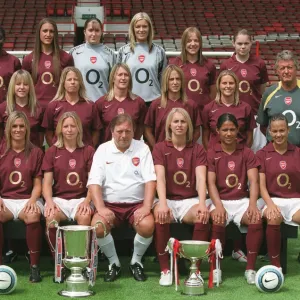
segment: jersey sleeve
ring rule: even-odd
[[[140,98],[137,98],[137,99],[139,102],[139,113],[138,124],[136,125],[142,125],[144,124],[148,109],[148,108],[145,103],[145,101]]]
[[[101,186],[103,186],[106,177],[105,175],[106,173],[104,159],[106,155],[106,149],[107,145],[106,143],[99,146],[93,157],[93,161],[91,167],[88,181],[87,186],[94,184]]]
[[[156,144],[155,145],[153,149],[152,155],[153,157],[154,165],[160,165],[165,166],[164,156],[162,152],[163,143],[165,142],[161,142]]]
[[[261,83],[261,84],[265,84],[265,83],[269,82],[268,72],[266,66],[265,62],[261,59],[260,66]]]
[[[150,106],[146,115],[145,121],[145,125],[150,127],[154,129],[155,128],[156,112],[156,101],[153,101]]]
[[[248,114],[247,121],[247,129],[249,130],[253,130],[257,127],[255,118],[253,110],[252,111],[251,106],[248,106],[247,109],[247,116]]]
[[[196,128],[202,125],[202,119],[200,109],[198,105],[193,101],[192,101],[193,117],[194,124],[193,124],[195,129]]]
[[[92,106],[93,104],[92,111],[93,119],[92,124],[92,128],[94,131],[98,131],[102,129],[103,127],[103,125],[101,121],[100,116],[97,109],[96,105],[93,102]]]
[[[196,166],[194,167],[201,166],[206,166],[208,165],[207,160],[207,156],[205,151],[203,147],[204,146],[198,145],[200,144],[195,144],[196,150],[197,151],[196,154]]]
[[[19,59],[20,58],[15,57],[17,58],[14,60],[14,71],[20,70],[22,66],[21,67],[21,63]]]
[[[265,165],[265,152],[262,150],[260,150],[256,153],[256,157],[260,164],[259,169],[259,173],[264,173],[266,172]]]
[[[269,92],[270,91],[266,90],[263,95],[262,98],[262,102],[261,100],[259,108],[258,110],[256,122],[263,126],[268,126],[269,121],[269,117],[267,113],[267,112],[264,107],[266,102],[266,100],[269,94]]]
[[[86,154],[86,162],[87,170],[89,173],[92,165],[93,159],[93,158],[95,151],[91,146],[87,146],[85,150]]]
[[[32,72],[32,55],[30,54],[26,56],[25,56],[22,62],[22,69],[26,70],[27,71],[31,74]]]
[[[209,83],[208,81],[209,86],[217,84],[216,83],[217,75],[217,71],[215,66],[209,59],[207,62],[207,67],[209,71]]]
[[[44,114],[42,125],[42,127],[48,130],[54,131],[55,130],[54,121],[54,107],[53,102],[51,103],[49,103]]]
[[[158,79],[161,84],[162,74],[167,65],[167,59],[166,54],[163,48],[161,46],[160,49],[160,61],[158,63]]]
[[[34,178],[41,177],[42,177],[42,166],[44,154],[43,154],[42,150],[36,147],[34,152],[33,152],[35,156],[35,168],[33,176]]]
[[[209,149],[207,153],[207,157],[208,171],[216,173],[215,164],[215,160],[214,158],[215,154],[213,150],[211,149]]]
[[[209,125],[209,107],[208,105],[210,104],[206,105],[205,105],[202,111],[201,116],[202,120],[202,124],[203,128],[207,128],[211,127]]]
[[[144,152],[141,158],[141,174],[144,181],[144,183],[146,183],[150,181],[156,181],[156,175],[155,173],[153,160],[149,147],[145,144],[144,143],[144,148],[143,152]]]
[[[42,164],[42,169],[43,173],[46,172],[53,172],[54,170],[54,160],[53,160],[55,153],[55,146],[51,146],[46,152],[43,159]]]
[[[247,148],[244,148],[245,154],[247,155],[246,158],[246,169],[249,170],[253,168],[258,168],[259,166],[259,161],[256,157],[254,153],[251,149]]]

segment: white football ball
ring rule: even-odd
[[[284,282],[284,276],[280,268],[277,267],[272,265],[268,265],[259,269],[256,274],[255,281],[257,288],[262,292],[276,292],[280,290]]]
[[[14,270],[10,267],[4,265],[0,265],[0,294],[8,294],[12,292],[16,287],[17,283],[17,276]]]

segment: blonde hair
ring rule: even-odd
[[[66,67],[63,71],[60,78],[59,86],[57,92],[52,101],[60,101],[64,99],[65,97],[65,88],[64,86],[67,75],[70,72],[74,72],[76,75],[78,79],[79,83],[79,89],[78,93],[80,98],[84,99],[85,101],[89,102],[89,100],[86,94],[86,89],[84,84],[83,79],[81,72],[77,68],[73,67]]]
[[[188,128],[186,134],[186,143],[192,142],[193,140],[193,127],[191,119],[189,114],[185,109],[181,108],[173,108],[169,113],[166,120],[165,130],[166,138],[167,141],[171,141],[172,139],[172,129],[171,131],[170,125],[173,119],[174,114],[176,113],[180,113],[184,118],[188,125]]]
[[[29,72],[25,71],[27,70],[22,70],[15,71],[10,80],[10,82],[8,88],[6,109],[7,115],[10,115],[15,109],[16,102],[15,95],[15,88],[16,84],[22,82],[29,85],[28,101],[28,105],[30,113],[31,116],[35,116],[37,111],[37,106],[38,106],[36,97],[35,90],[32,78]]]
[[[5,129],[6,147],[6,154],[11,148],[12,150],[12,142],[11,133],[12,127],[16,121],[18,119],[22,119],[24,122],[25,127],[26,131],[25,138],[25,156],[28,157],[33,147],[35,146],[31,143],[30,138],[30,124],[27,117],[25,113],[18,111],[13,111],[9,116],[7,120]]]
[[[136,14],[135,14],[131,20],[129,27],[129,40],[130,48],[131,52],[134,52],[134,49],[136,45],[136,39],[135,35],[134,28],[135,25],[138,21],[143,20],[147,21],[149,29],[147,40],[149,51],[150,53],[152,48],[152,43],[154,36],[154,31],[152,22],[148,14],[144,12],[140,12]]]
[[[229,70],[223,70],[219,75],[216,81],[216,96],[215,101],[219,104],[221,104],[221,95],[220,84],[222,77],[229,75],[230,76],[234,79],[235,85],[234,100],[234,104],[236,107],[239,103],[239,81],[236,75],[233,71]]]
[[[179,75],[181,80],[180,97],[180,98],[183,103],[187,103],[187,97],[185,91],[185,81],[184,74],[181,68],[175,65],[168,65],[165,69],[162,76],[161,91],[161,104],[160,102],[161,107],[165,108],[167,105],[168,96],[169,80],[172,71],[176,71]]]
[[[55,144],[54,144],[57,148],[61,148],[64,147],[64,141],[62,131],[64,121],[68,118],[72,118],[75,124],[78,131],[78,136],[77,134],[76,141],[77,147],[83,147],[84,145],[82,140],[83,136],[83,132],[81,120],[80,119],[76,112],[72,111],[70,112],[66,112],[60,116],[56,129],[56,134],[57,140]]]
[[[127,72],[129,76],[128,91],[128,95],[131,99],[135,99],[137,96],[132,93],[132,87],[133,85],[132,80],[132,76],[129,68],[127,64],[123,63],[117,63],[112,69],[109,78],[109,88],[108,92],[106,96],[106,100],[109,101],[113,100],[115,96],[114,89],[114,81],[117,71],[121,68],[122,68]]]

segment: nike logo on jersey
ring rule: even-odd
[[[161,106],[158,106],[158,109],[161,109]]]
[[[76,52],[77,55],[84,53],[82,52]]]
[[[266,158],[266,160],[269,160],[273,157],[268,157],[270,158]]]
[[[282,96],[283,95],[275,95],[275,98],[278,98]]]
[[[106,164],[112,164],[114,162],[110,162],[106,161]]]
[[[55,156],[55,159],[57,159],[62,156],[60,154],[59,156]]]
[[[172,153],[170,153],[165,153],[165,155],[168,155]]]
[[[57,107],[59,108],[55,108],[55,111],[57,111],[63,107]]]
[[[230,68],[228,68],[228,70],[232,70],[234,68],[232,67]]]
[[[215,157],[217,158],[213,158],[216,160],[220,159],[222,157]]]
[[[210,111],[213,113],[217,111],[219,109],[215,109],[215,110]]]
[[[108,105],[105,105],[105,108],[109,108],[112,104]]]

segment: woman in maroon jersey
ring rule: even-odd
[[[30,276],[29,280],[32,282],[37,282],[41,281],[39,266],[40,255],[42,236],[42,228],[40,222],[41,213],[43,212],[43,206],[41,197],[42,179],[41,165],[43,158],[43,151],[30,142],[30,127],[29,122],[26,116],[23,112],[15,111],[10,114],[7,120],[5,131],[6,139],[6,149],[1,153],[0,160],[0,261],[1,265],[3,241],[4,240],[3,229],[3,223],[17,218],[25,222],[26,226],[26,239],[30,254]]]
[[[21,69],[21,64],[19,59],[13,55],[10,54],[3,50],[3,46],[5,41],[5,37],[6,37],[4,28],[0,26],[0,66],[1,64],[0,73],[0,103],[4,102],[6,98],[7,89],[10,81],[10,79],[13,73],[18,70]]]
[[[235,52],[232,56],[223,62],[220,67],[220,71],[227,70],[231,70],[235,73],[239,80],[239,84],[240,100],[250,105],[255,116],[257,115],[258,110],[261,100],[262,95],[269,80],[266,66],[264,60],[250,52],[252,44],[251,36],[248,30],[244,29],[240,29],[233,35],[233,45]],[[263,147],[266,143],[266,139],[260,130],[259,125],[254,131],[254,135],[252,148],[255,152]]]
[[[49,104],[45,112],[42,125],[46,130],[46,138],[48,145],[54,144],[56,140],[55,133],[56,127],[61,116],[65,112],[72,111],[76,112],[79,117],[80,118],[83,130],[83,143],[95,147],[98,145],[100,133],[102,126],[93,102],[88,99],[86,95],[86,91],[81,73],[76,67],[68,67],[63,70],[57,92],[53,100]]]
[[[153,154],[155,169],[157,177],[157,189],[159,200],[157,200],[154,210],[156,231],[155,229],[155,238],[157,254],[161,270],[160,286],[168,286],[172,284],[172,274],[170,273],[169,258],[168,254],[165,250],[167,243],[170,238],[170,222],[179,222],[191,224],[195,224],[193,238],[194,240],[208,241],[209,237],[209,212],[206,206],[206,168],[207,164],[205,151],[201,145],[193,142],[193,127],[190,116],[187,111],[181,108],[173,108],[167,117],[166,124],[166,140],[158,143],[154,146]]]
[[[130,115],[134,121],[136,126],[134,137],[136,139],[141,139],[144,129],[144,122],[147,111],[147,107],[144,100],[140,97],[133,94],[132,91],[132,79],[129,67],[123,63],[118,63],[113,68],[110,74],[109,81],[109,90],[107,94],[95,102],[97,112],[103,125],[103,128],[101,136],[101,144],[111,139],[110,121],[117,115],[126,113]]]
[[[195,102],[187,98],[185,91],[184,73],[177,65],[169,65],[164,71],[162,80],[161,91],[161,97],[153,101],[150,106],[145,121],[145,136],[152,150],[155,144],[155,143],[165,141],[165,123],[169,112],[175,107],[183,108],[188,112],[191,118],[194,129],[193,139],[196,141],[200,135],[200,126],[202,123],[199,108]]]
[[[256,126],[254,116],[250,106],[246,103],[239,100],[238,80],[235,74],[232,71],[226,70],[220,73],[217,79],[216,86],[217,93],[215,101],[208,103],[204,108],[202,112],[203,128],[203,145],[206,150],[212,147],[219,139],[219,135],[217,132],[217,126],[218,118],[223,114],[228,112],[236,116],[238,122],[239,128],[237,139],[239,144],[243,144],[249,147],[251,147],[253,139],[253,130]]]
[[[46,202],[45,209],[46,226],[54,219],[58,222],[69,219],[76,220],[79,225],[90,225],[91,221],[91,209],[90,205],[91,199],[90,195],[86,187],[88,176],[92,162],[94,151],[92,146],[84,145],[82,139],[83,131],[80,119],[75,112],[65,112],[59,119],[56,129],[57,141],[46,151],[42,166],[42,170],[44,174],[43,187],[43,195]],[[56,238],[56,228],[52,227],[49,231],[50,242],[55,246]]]
[[[74,64],[72,56],[60,49],[58,38],[58,31],[56,23],[52,19],[44,18],[39,23],[36,30],[34,50],[28,55],[24,57],[22,64],[22,68],[28,71],[32,76],[35,87],[37,98],[43,108],[46,108],[48,103],[52,100],[56,93],[58,86],[62,70],[68,66],[73,66]]]
[[[27,117],[30,124],[30,139],[32,143],[36,146],[41,148],[43,144],[44,136],[44,131],[41,125],[43,117],[43,110],[37,102],[33,82],[31,76],[27,71],[23,70],[18,70],[12,75],[10,83],[8,89],[7,97],[7,101],[0,104],[0,137],[2,141],[5,141],[4,132],[5,127],[8,116],[14,111],[21,111],[25,113]]]
[[[258,170],[259,163],[252,150],[237,142],[239,128],[238,121],[233,114],[225,113],[218,118],[216,126],[220,141],[208,150],[207,156],[208,162],[208,187],[209,195],[213,203],[210,208],[212,223],[212,239],[220,239],[224,248],[225,240],[225,226],[231,222],[235,223],[242,232],[246,225],[248,228],[246,241],[247,249],[247,263],[245,275],[248,284],[255,284],[255,263],[261,244],[263,237],[263,230],[260,210],[265,203],[261,199],[257,200],[259,195]],[[219,277],[219,281],[221,281],[221,272],[214,269],[215,278]]]
[[[300,178],[300,149],[288,142],[289,129],[288,122],[285,116],[281,114],[277,114],[270,119],[269,130],[272,141],[257,153],[261,166],[259,170],[260,184],[260,193],[266,205],[263,211],[263,215],[267,222],[266,236],[269,256],[272,264],[280,268],[281,235],[280,228],[281,221],[290,225],[299,226],[300,222],[300,188],[299,184]]]
[[[180,67],[184,72],[186,83],[186,91],[188,98],[193,100],[199,105],[201,112],[205,105],[215,98],[216,94],[215,84],[217,76],[216,68],[214,64],[203,56],[202,51],[202,37],[200,31],[195,27],[189,27],[183,32],[181,40],[182,48],[180,56],[169,60],[169,64],[174,64]]]

